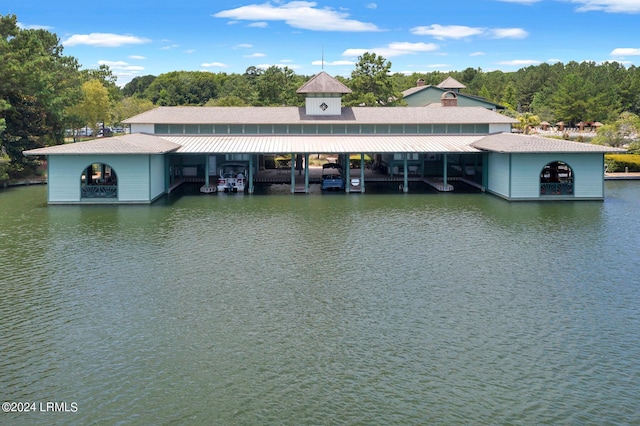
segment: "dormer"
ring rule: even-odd
[[[297,90],[297,94],[305,94],[305,113],[309,116],[337,116],[341,115],[341,101],[342,95],[352,93],[351,89],[328,74],[323,71],[316,75],[301,87]]]

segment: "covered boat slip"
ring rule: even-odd
[[[450,177],[468,180],[470,184],[482,188],[482,151],[472,147],[472,143],[481,139],[483,135],[463,136],[424,135],[310,136],[250,136],[230,135],[226,136],[160,136],[166,140],[178,144],[180,148],[170,155],[169,192],[184,180],[204,182],[205,187],[215,184],[216,166],[233,161],[246,161],[248,165],[248,193],[253,192],[255,183],[290,183],[292,192],[309,192],[309,184],[317,183],[322,176],[310,166],[310,157],[321,154],[335,155],[344,175],[346,192],[365,192],[366,182],[398,182],[403,191],[408,192],[409,181],[426,183],[441,191],[454,189],[446,183]],[[288,170],[278,169],[272,170],[264,167],[265,157],[287,154],[294,160],[289,162]],[[373,159],[380,168],[374,173],[365,162],[365,155]]]
[[[458,106],[456,91],[443,92],[440,103],[417,107],[342,107],[341,96],[352,90],[322,71],[296,91],[305,97],[305,107],[159,107],[122,121],[132,129],[128,135],[24,151],[25,155],[48,156],[49,180],[48,203],[150,203],[188,180],[203,182],[202,193],[215,192],[214,188],[225,188],[225,178],[218,175],[226,162],[238,165],[233,171],[242,189],[252,193],[256,182],[268,183],[266,159],[277,155],[289,155],[290,163],[277,182],[289,182],[292,192],[308,192],[311,181],[310,156],[320,154],[336,155],[345,179],[333,186],[348,192],[364,192],[368,182],[379,180],[396,183],[406,193],[410,182],[421,182],[440,191],[451,191],[455,187],[449,182],[459,180],[508,200],[604,199],[604,153],[625,151],[620,149],[538,137],[511,134],[511,126],[518,121],[481,106]],[[365,156],[374,157],[375,173],[365,163]]]
[[[252,193],[256,183],[290,183],[292,192],[309,192],[309,186],[313,181],[313,171],[309,166],[311,156],[317,154],[335,154],[342,164],[346,192],[365,192],[368,183],[379,181],[394,182],[404,191],[408,191],[410,182],[421,182],[442,191],[451,191],[459,179],[479,189],[509,200],[602,200],[604,196],[604,153],[624,150],[588,144],[504,133],[489,135],[443,135],[281,136],[164,136],[138,133],[115,137],[55,146],[26,151],[24,155],[43,155],[48,157],[48,201],[52,204],[131,203],[149,203],[171,191],[181,183],[190,180],[215,185],[219,167],[226,162],[247,162],[246,191]],[[302,169],[293,160],[286,169],[266,169],[263,162],[266,157],[288,152],[292,159],[301,159]],[[372,155],[385,166],[385,171],[375,172],[365,166],[365,155]],[[276,172],[277,180],[266,178],[272,170]]]

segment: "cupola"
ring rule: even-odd
[[[305,111],[307,116],[330,116],[341,115],[341,99],[342,95],[352,93],[351,89],[325,72],[323,71],[316,75],[297,90],[297,94],[305,94]]]

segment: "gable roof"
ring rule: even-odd
[[[448,89],[463,89],[467,87],[461,83],[453,78],[449,76],[442,82],[436,86],[436,87],[447,90]]]
[[[482,150],[503,153],[598,153],[625,152],[624,149],[591,144],[589,143],[568,141],[560,139],[553,139],[544,137],[509,133],[500,133],[487,136],[471,144],[474,147]]]
[[[321,122],[325,124],[484,124],[508,124],[517,123],[517,120],[479,106],[473,107],[430,108],[418,107],[344,107],[340,116],[318,116],[306,115],[304,107],[209,107],[192,106],[188,107],[159,107],[122,121],[126,124],[308,124]]]
[[[426,85],[424,86],[418,86],[412,87],[401,92],[404,98],[408,98],[412,96],[421,92],[425,91],[425,95],[429,91],[435,91],[439,94],[444,94],[450,90],[436,86],[430,85]],[[499,104],[490,101],[486,99],[479,96],[456,92],[456,96],[460,99],[460,98],[464,98],[480,103],[493,106],[496,109],[502,110],[507,108]],[[432,102],[423,106],[436,106],[437,103],[438,107],[440,102],[439,100],[436,102]]]
[[[321,71],[303,85],[297,91],[298,94],[315,93],[324,93],[347,94],[352,93],[351,89],[325,72]]]
[[[86,141],[46,147],[24,151],[23,155],[67,155],[90,154],[163,154],[178,150],[181,146],[177,144],[152,135],[138,133],[121,136],[102,138]]]

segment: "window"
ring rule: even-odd
[[[99,198],[103,199],[118,198],[118,181],[116,173],[109,165],[102,163],[94,163],[84,169],[81,178],[81,199],[95,199]]]
[[[543,167],[540,176],[540,195],[548,196],[567,195],[573,195],[573,188],[574,180],[573,171],[569,165],[561,161],[557,161],[555,162],[549,163]]]

